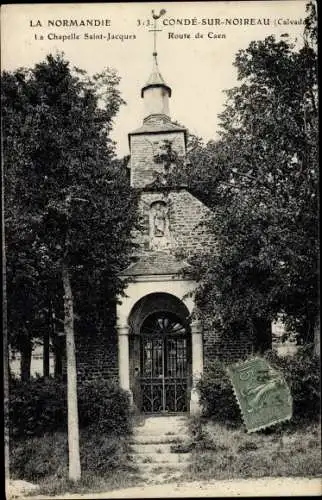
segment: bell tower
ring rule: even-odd
[[[138,191],[138,203],[139,227],[133,228],[132,238],[135,245],[132,264],[119,275],[129,281],[117,305],[117,325],[119,344],[119,374],[120,386],[132,394],[134,403],[141,412],[189,412],[197,414],[200,410],[196,385],[203,370],[203,327],[196,311],[194,296],[197,284],[189,274],[189,265],[184,258],[197,249],[213,244],[209,239],[208,233],[200,223],[208,209],[182,185],[174,185],[170,182],[171,162],[162,154],[170,143],[172,152],[182,159],[186,153],[186,129],[170,120],[169,103],[172,91],[160,72],[156,47],[157,21],[166,11],[161,10],[159,15],[152,14],[154,21],[154,44],[152,73],[141,89],[141,96],[144,106],[144,116],[142,125],[128,135],[130,150],[131,187]],[[157,360],[163,360],[161,369]]]
[[[160,151],[162,144],[166,141],[171,141],[172,147],[180,156],[184,156],[186,151],[186,129],[172,122],[170,118],[169,107],[169,102],[172,92],[171,88],[165,81],[161,73],[158,65],[157,40],[157,32],[162,31],[157,28],[157,20],[166,12],[162,9],[159,15],[155,15],[153,10],[154,27],[152,28],[154,42],[153,55],[153,64],[152,71],[147,81],[141,89],[141,97],[144,102],[144,117],[142,126],[129,134],[130,159],[131,183],[132,188],[147,188],[151,185],[158,179],[162,178],[162,165],[156,164],[155,157]]]

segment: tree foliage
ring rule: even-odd
[[[30,361],[31,342],[36,326],[35,320],[42,303],[43,289],[60,289],[64,310],[64,331],[66,343],[69,474],[69,480],[78,481],[81,476],[79,445],[76,354],[75,350],[74,317],[75,304],[81,315],[92,316],[96,324],[103,318],[109,298],[123,291],[117,271],[126,264],[131,246],[129,235],[135,219],[135,205],[123,173],[115,171],[114,145],[109,138],[114,116],[123,102],[118,89],[119,78],[113,70],[107,70],[90,78],[82,71],[72,69],[62,56],[48,55],[44,63],[39,63],[32,69],[3,74],[4,150],[9,211],[10,218],[8,245],[9,261],[8,270],[10,289],[12,336]],[[28,287],[32,290],[31,310],[22,302],[18,304],[23,313],[18,322],[15,316],[15,294],[28,301]],[[14,240],[20,251],[12,253]],[[21,276],[17,280],[17,262]],[[29,375],[27,366],[22,378]],[[19,126],[15,122],[16,115]]]
[[[262,326],[262,320],[272,321],[278,313],[283,313],[290,327],[298,333],[303,341],[312,341],[314,324],[318,314],[318,168],[317,57],[314,41],[316,20],[312,3],[308,8],[303,47],[297,48],[284,33],[278,41],[272,35],[263,40],[251,42],[249,46],[237,53],[234,64],[237,69],[240,84],[226,92],[226,105],[220,117],[220,140],[198,145],[190,153],[188,162],[180,164],[174,174],[193,192],[212,208],[213,214],[207,221],[208,228],[216,237],[217,246],[193,257],[194,275],[201,284],[198,293],[198,304],[225,329],[242,324],[256,330],[256,323]]]
[[[114,310],[109,299],[122,290],[122,284],[117,275],[118,270],[126,265],[130,248],[129,231],[135,220],[135,198],[129,189],[125,169],[120,168],[115,158],[114,145],[109,136],[115,115],[123,102],[118,89],[119,78],[114,70],[109,69],[90,78],[85,72],[70,66],[63,55],[50,56],[31,69],[22,69],[2,74],[3,144],[5,167],[6,222],[8,258],[8,287],[10,338],[11,345],[22,350],[27,344],[26,340],[34,338],[42,327],[49,328],[46,313],[49,298],[56,300],[56,308],[62,316],[62,291],[61,270],[64,260],[70,272],[77,316],[96,326]]]

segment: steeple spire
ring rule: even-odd
[[[152,15],[154,22],[153,29],[149,30],[153,33],[153,68],[149,78],[141,90],[141,97],[145,99],[146,107],[146,117],[153,115],[160,114],[168,116],[169,112],[168,102],[168,98],[171,97],[171,89],[165,82],[159,70],[157,56],[157,32],[162,31],[162,30],[157,29],[157,20],[166,12],[163,8],[157,16],[152,9]]]
[[[167,85],[160,72],[158,65],[157,57],[157,53],[155,51],[153,54],[153,66],[152,71],[146,83],[142,89],[141,91],[141,95],[142,99],[144,96],[144,92],[150,87],[158,87],[162,86],[163,87],[168,91],[169,97],[171,97],[171,88]]]

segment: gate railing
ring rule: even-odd
[[[186,412],[188,407],[187,402],[187,378],[177,377],[162,377],[158,378],[144,377],[140,377],[141,395],[142,406],[141,411],[148,413],[153,413],[165,411],[168,412]]]

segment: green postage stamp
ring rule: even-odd
[[[292,403],[292,398],[289,387],[281,374],[270,366],[265,359],[257,357],[226,367],[231,380],[237,401],[241,410],[242,416],[248,432],[253,432],[270,426],[283,421],[291,419],[293,406]]]

